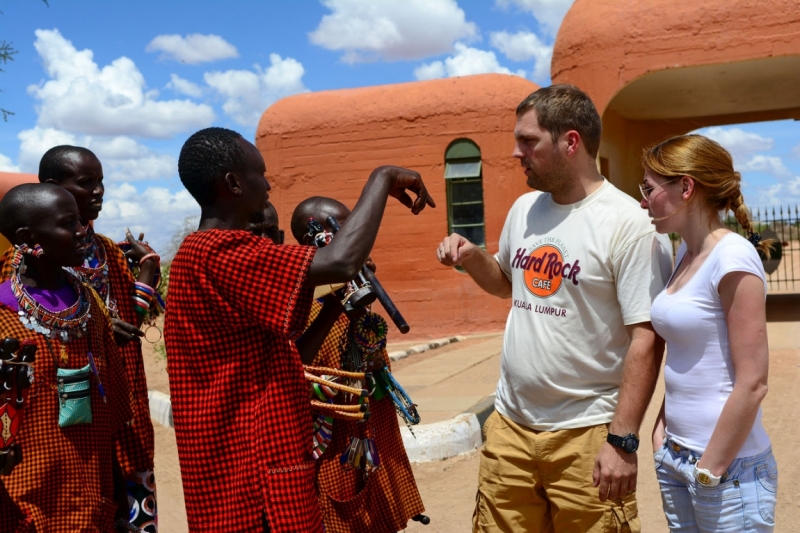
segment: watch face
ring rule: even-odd
[[[709,485],[711,481],[708,475],[702,472],[699,472],[696,474],[696,478],[698,482],[704,485]]]
[[[632,453],[638,449],[639,441],[634,437],[629,436],[624,439],[623,449],[628,453]]]

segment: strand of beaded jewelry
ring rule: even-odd
[[[126,240],[116,243],[123,252],[128,268],[134,279],[138,279],[139,269],[144,262],[151,261],[156,261],[155,275],[152,286],[144,285],[152,291],[152,296],[149,300],[149,304],[147,309],[142,308],[146,300],[137,297],[138,287],[133,297],[135,310],[143,320],[143,324],[148,326],[145,330],[144,338],[152,344],[159,341],[163,335],[156,321],[157,317],[165,313],[166,303],[159,292],[163,279],[161,268],[160,257],[146,242],[139,242],[148,250],[147,254],[137,261],[131,256],[132,246],[130,242]],[[153,329],[157,335],[150,334]]]
[[[16,249],[12,261],[11,289],[18,303],[18,313],[20,321],[26,328],[54,339],[59,339],[65,342],[69,341],[74,333],[75,337],[80,337],[86,332],[88,322],[91,317],[90,310],[90,303],[86,295],[86,290],[76,276],[68,272],[67,276],[78,297],[75,303],[64,310],[55,312],[47,309],[36,301],[27,291],[21,281],[20,266],[23,258],[21,250]]]
[[[88,249],[82,266],[78,267],[67,267],[65,269],[82,279],[98,293],[105,304],[112,318],[119,318],[116,301],[110,298],[110,292],[108,274],[109,270],[106,251],[101,241],[95,238],[95,233],[91,224],[88,224],[85,229],[87,237],[86,242],[90,245]]]

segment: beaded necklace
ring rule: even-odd
[[[80,278],[91,287],[95,289],[105,303],[110,313],[113,318],[118,318],[118,309],[115,301],[110,298],[110,287],[108,275],[109,270],[105,248],[100,240],[95,238],[95,233],[90,223],[85,229],[87,235],[86,242],[90,244],[88,249],[82,266],[66,269]]]
[[[66,271],[68,280],[78,297],[77,301],[66,309],[59,311],[51,311],[40,304],[30,295],[21,281],[20,274],[20,268],[23,258],[22,250],[16,249],[12,261],[11,289],[18,303],[18,313],[20,322],[27,328],[48,337],[66,342],[75,337],[81,337],[87,330],[87,324],[91,317],[89,300],[79,278]]]

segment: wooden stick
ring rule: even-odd
[[[363,380],[372,378],[371,373],[357,372],[351,372],[329,367],[324,367],[304,366],[304,371],[317,375],[328,375],[345,378]]]
[[[350,393],[360,397],[364,397],[368,396],[369,391],[363,389],[359,389],[347,386],[320,378],[305,371],[305,376],[306,380],[326,386],[330,388]]]
[[[361,404],[350,404],[346,405],[322,402],[315,400],[311,400],[311,404],[312,408],[321,410],[351,412],[362,412],[367,411],[369,407],[367,403]]]

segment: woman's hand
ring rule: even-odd
[[[138,327],[134,325],[118,319],[112,318],[111,321],[116,342],[118,346],[125,346],[132,340],[144,336],[144,332]]]
[[[727,469],[730,465],[730,464],[723,466],[717,464],[715,465],[713,461],[704,454],[696,464],[696,468],[701,469],[707,469],[715,476],[721,477],[727,473]]]
[[[137,263],[145,256],[154,252],[144,240],[144,233],[140,233],[139,238],[135,240],[129,229],[126,228],[126,240],[131,244],[131,249],[126,254],[129,258],[134,259]]]

